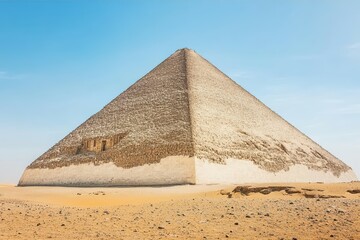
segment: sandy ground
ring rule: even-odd
[[[291,183],[271,184],[271,186],[291,186],[302,193],[287,194],[284,190],[264,194],[257,192],[246,195],[231,192],[236,186],[219,186],[221,185],[116,188],[76,188],[54,187],[17,187],[9,185],[0,185],[0,239],[189,239],[360,239],[360,194],[350,194],[347,190],[360,189],[360,182],[335,184],[295,184]],[[270,186],[265,184],[252,184],[253,187]],[[309,197],[332,197],[330,198],[305,198],[305,193]]]

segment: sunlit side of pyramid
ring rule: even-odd
[[[350,168],[299,131],[196,53],[188,49],[181,49],[176,52],[72,132],[27,167],[18,185],[112,186],[123,185],[211,184],[218,183],[269,182],[336,182],[356,180],[356,176]]]

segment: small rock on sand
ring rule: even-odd
[[[301,190],[299,190],[295,188],[289,188],[284,191],[288,194],[294,194],[301,193]]]
[[[232,194],[228,191],[223,189],[221,191],[220,189],[220,194],[223,195],[227,195]]]
[[[348,190],[346,191],[352,194],[359,194],[360,193],[360,189],[354,189],[350,190]]]

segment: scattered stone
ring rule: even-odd
[[[99,195],[106,195],[105,192],[101,191],[97,191],[97,192],[90,193],[88,194]]]
[[[346,191],[352,194],[359,194],[360,193],[360,189],[355,189],[351,190],[348,190]]]
[[[287,188],[289,189],[285,189],[285,192],[288,194],[294,194],[303,193],[301,191],[295,188]]]
[[[304,194],[305,198],[319,198],[319,194],[311,192],[305,192]]]
[[[340,208],[338,210],[337,208],[337,213],[345,213],[345,210],[344,210]]]
[[[251,193],[257,193],[268,194],[275,191],[280,191],[285,190],[292,187],[286,186],[276,186],[260,187],[242,186],[238,186],[232,191],[234,192],[238,192],[242,194],[247,196]]]
[[[106,209],[103,213],[108,215],[109,214],[111,213],[107,210]]]
[[[345,198],[345,196],[337,195],[332,195],[320,194],[319,197],[320,198],[326,199],[331,198]]]
[[[269,188],[265,189],[260,190],[260,193],[266,195],[271,193],[273,191]]]
[[[309,191],[310,192],[315,191],[322,192],[325,191],[321,189],[317,189],[305,188],[300,188],[304,191]]]
[[[232,193],[226,190],[222,189],[221,191],[220,189],[220,194],[223,195],[229,195]]]
[[[166,229],[162,226],[158,226],[158,229]]]

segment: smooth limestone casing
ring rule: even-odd
[[[327,183],[338,182],[349,182],[357,179],[356,176],[352,170],[342,173],[339,177],[335,176],[329,171],[328,172],[312,170],[303,165],[295,165],[290,167],[289,170],[282,170],[278,172],[270,172],[262,169],[251,161],[235,159],[226,159],[224,164],[213,163],[207,160],[195,158],[196,178],[196,184],[212,184],[216,183],[223,184],[256,183],[267,182],[323,182]]]
[[[75,165],[50,169],[45,168],[31,169],[26,169],[18,184],[21,186],[39,186],[43,185],[72,186],[120,186],[124,185],[128,186],[135,185],[162,185],[185,184],[195,184],[195,174],[194,157],[177,156],[171,156],[163,159],[159,163],[153,164],[147,164],[131,168],[121,168],[112,163],[107,163],[99,165],[95,165],[91,163]]]
[[[251,161],[235,159],[226,159],[224,164],[213,163],[207,160],[191,157],[177,156],[173,156],[162,159],[159,163],[140,166],[127,169],[115,166],[113,163],[107,163],[96,166],[93,163],[76,165],[51,169],[27,169],[24,173],[20,180],[19,185],[24,186],[58,185],[69,186],[109,186],[154,185],[193,184],[232,184],[245,183],[268,182],[347,182],[356,180],[356,176],[352,170],[342,173],[339,177],[335,176],[329,171],[327,172],[312,170],[303,165],[295,165],[290,167],[287,171],[283,170],[278,172],[269,172],[260,168]]]
[[[226,159],[224,164],[214,163],[210,161],[194,157],[174,156],[162,159],[159,163],[146,165],[135,167],[129,169],[118,167],[112,163],[107,163],[95,166],[94,164],[83,164],[51,169],[27,169],[24,173],[19,183],[22,186],[39,186],[43,185],[72,186],[110,186],[155,185],[192,184],[234,184],[245,183],[268,182],[349,182],[357,179],[352,169],[346,172],[337,177],[330,172],[318,171],[310,169],[303,165],[295,165],[290,167],[289,170],[284,170],[277,172],[270,172],[260,168],[250,160]]]

